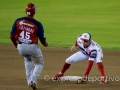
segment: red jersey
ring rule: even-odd
[[[46,38],[44,34],[44,30],[42,24],[38,21],[32,18],[24,17],[20,18],[18,18],[14,23],[12,29],[10,33],[10,35],[12,39],[11,39],[15,45],[16,42],[15,41],[22,43],[29,43],[27,44],[32,43],[33,43],[37,44],[38,42],[38,37],[40,39],[41,43],[45,46],[46,45],[45,41],[46,43]]]

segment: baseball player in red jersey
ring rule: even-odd
[[[75,50],[77,46],[78,48],[79,46],[80,51],[77,52],[72,55],[66,59],[66,60],[61,71],[52,78],[55,80],[59,79],[59,77],[62,77],[67,69],[69,68],[72,63],[84,60],[87,60],[88,58],[88,64],[86,70],[82,79],[80,83],[82,84],[87,82],[88,76],[93,65],[93,62],[97,63],[98,69],[100,73],[101,77],[101,82],[99,82],[104,84],[107,83],[106,77],[104,71],[104,67],[101,59],[103,56],[102,50],[100,46],[94,41],[91,39],[91,35],[88,33],[84,33],[78,36],[75,44],[73,44],[75,45],[71,47],[71,51]]]
[[[41,51],[38,45],[38,38],[42,44],[46,47],[48,46],[48,44],[46,40],[46,38],[44,34],[44,32],[43,25],[38,21],[34,19],[34,16],[37,9],[35,4],[31,3],[30,3],[28,4],[27,4],[26,8],[26,12],[27,16],[16,19],[16,20],[13,25],[12,28],[11,33],[10,31],[10,36],[11,40],[15,46],[18,50],[21,56],[22,55],[24,57],[26,73],[27,80],[29,87],[30,87],[34,90],[37,90],[37,80],[40,75],[41,72],[44,64],[43,56]],[[34,67],[33,69],[33,65],[34,63]]]

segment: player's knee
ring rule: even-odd
[[[44,60],[40,60],[39,62],[35,62],[35,65],[39,65],[43,67],[44,65]]]
[[[44,65],[44,60],[41,60],[40,63],[43,67]]]
[[[69,58],[67,58],[66,61],[66,63],[71,64],[74,62]]]
[[[96,60],[95,63],[101,63],[103,61],[100,59],[98,60]]]

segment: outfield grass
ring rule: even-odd
[[[46,35],[49,46],[60,47],[68,47],[74,44],[76,38],[79,34],[84,32],[88,32],[92,34],[92,38],[100,44],[102,48],[107,49],[120,49],[120,39],[119,41],[120,35],[120,0],[34,0],[36,4],[38,9],[36,14],[35,17],[37,20],[41,21],[44,27],[45,31],[45,35]],[[22,16],[25,16],[25,12],[24,14],[26,4],[32,0],[2,0],[0,3],[1,12],[0,19],[0,23],[1,27],[0,32],[0,43],[8,44],[12,44],[9,38],[9,33],[12,25],[15,19]]]

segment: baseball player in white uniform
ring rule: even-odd
[[[101,58],[103,58],[103,53],[101,48],[96,42],[91,39],[91,35],[88,33],[84,33],[78,36],[76,41],[74,45],[74,46],[71,47],[71,51],[73,51],[77,48],[75,47],[79,47],[80,51],[77,52],[72,55],[66,59],[66,60],[61,71],[52,78],[55,80],[59,79],[58,78],[63,76],[65,72],[70,66],[72,63],[84,60],[88,60],[88,64],[85,72],[83,78],[80,83],[82,84],[86,82],[88,78],[88,76],[92,67],[94,62],[97,63],[98,69],[100,73],[101,77],[101,82],[99,82],[104,84],[107,83],[106,77],[104,72],[104,68]]]

